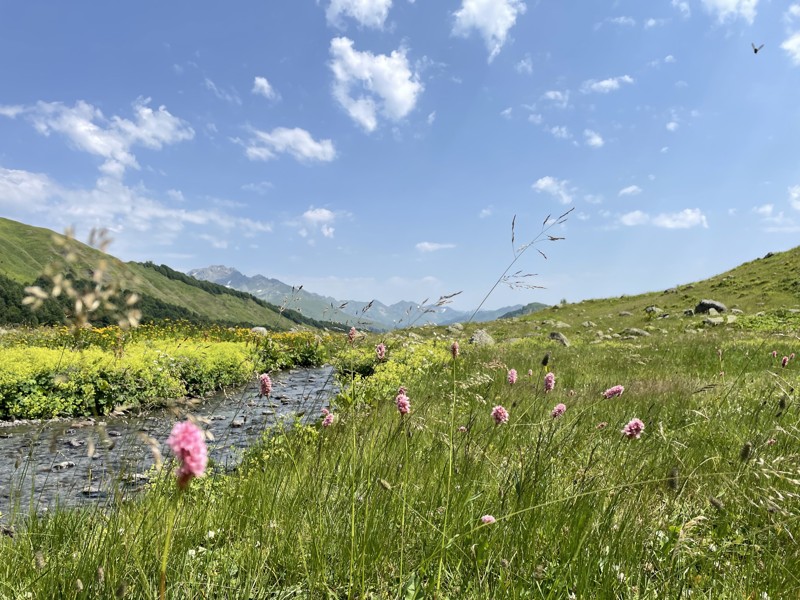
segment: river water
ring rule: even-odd
[[[336,391],[332,367],[287,370],[272,376],[273,386],[271,396],[260,398],[257,381],[230,394],[219,393],[203,399],[192,406],[181,405],[180,409],[160,409],[141,414],[128,413],[93,419],[59,420],[40,422],[0,422],[0,513],[5,514],[51,511],[55,506],[77,506],[88,503],[102,503],[133,494],[147,482],[146,473],[154,463],[159,452],[168,460],[171,455],[166,440],[175,422],[184,418],[186,411],[200,419],[202,427],[210,433],[209,458],[225,469],[233,468],[239,461],[243,450],[259,439],[264,431],[282,419],[296,415],[308,423],[318,420]]]

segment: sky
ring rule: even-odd
[[[760,0],[341,0],[117,2],[89,3],[0,0],[0,216],[63,232],[69,226],[85,241],[92,228],[108,228],[114,241],[108,251],[122,259],[163,263],[182,271],[221,263],[339,299],[419,302],[458,292],[452,308],[475,309],[505,272],[519,275],[500,283],[484,302],[487,309],[532,302],[552,303],[656,291],[715,275],[739,264],[800,243],[800,3]],[[557,240],[537,239],[544,225]],[[564,223],[553,220],[569,210]]]

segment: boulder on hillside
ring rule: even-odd
[[[642,329],[630,327],[625,329],[620,334],[624,336],[641,337],[645,337],[650,335],[650,333]]]
[[[268,332],[266,328],[265,327],[257,326],[258,327],[253,327],[251,328],[251,332],[257,334],[265,336]]]
[[[469,343],[474,344],[479,346],[483,346],[494,345],[495,341],[490,334],[488,334],[484,329],[480,329],[475,331],[469,339]]]
[[[702,299],[695,308],[695,313],[708,313],[710,309],[714,309],[720,313],[727,311],[727,307],[722,303],[718,301],[714,300],[706,299]]]
[[[569,340],[567,338],[563,333],[557,331],[549,333],[549,338],[561,344],[566,347],[570,346]]]
[[[644,309],[647,314],[653,316],[653,315],[657,315],[663,312],[663,309],[660,308],[654,305],[650,305],[652,306],[649,306]]]
[[[620,311],[618,314],[618,316],[623,317],[632,316],[632,313],[629,311]]]

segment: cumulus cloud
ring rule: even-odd
[[[421,252],[426,253],[433,252],[445,249],[451,249],[456,247],[455,244],[447,243],[424,242],[416,243],[416,249]]]
[[[252,130],[252,136],[248,141],[234,140],[245,147],[246,154],[249,159],[265,161],[277,158],[279,154],[285,153],[302,162],[330,162],[337,156],[333,143],[330,139],[314,140],[309,132],[300,128],[289,128],[279,127],[269,132]]]
[[[501,50],[507,39],[509,30],[515,25],[517,17],[525,13],[527,8],[523,0],[462,0],[461,8],[454,13],[455,20],[452,31],[453,35],[467,37],[473,30],[478,32],[483,38],[489,53],[489,63],[493,60]]]
[[[772,214],[774,208],[774,204],[766,204],[761,206],[755,207],[753,208],[753,212],[763,217],[770,217]]]
[[[260,95],[270,100],[275,100],[279,99],[279,94],[274,89],[265,77],[255,76],[252,91],[253,94]]]
[[[622,197],[623,196],[632,196],[640,194],[642,190],[639,186],[635,185],[631,185],[622,189],[618,192],[618,196]]]
[[[378,113],[392,121],[398,121],[407,116],[414,108],[423,88],[419,75],[411,70],[404,49],[395,50],[389,55],[375,55],[369,52],[359,52],[353,48],[353,41],[344,37],[332,39],[330,47],[331,60],[330,67],[334,75],[333,96],[347,112],[351,118],[369,132],[374,131],[378,124]]]
[[[335,219],[335,214],[330,210],[323,208],[316,208],[312,207],[305,211],[302,216],[305,221],[312,225],[318,225],[332,223]]]
[[[723,23],[727,21],[741,17],[749,24],[752,24],[756,15],[756,8],[759,0],[701,0],[707,12],[716,16],[719,22]]]
[[[586,145],[595,148],[599,148],[604,145],[604,141],[602,137],[596,132],[589,129],[584,130],[585,141]]]
[[[255,193],[260,195],[264,195],[274,188],[274,186],[271,182],[267,181],[260,181],[262,182],[244,184],[241,187],[242,190]]]
[[[106,159],[100,169],[107,175],[121,177],[127,168],[140,168],[131,148],[135,145],[157,150],[167,145],[193,139],[195,132],[188,123],[174,116],[163,106],[155,110],[149,106],[150,99],[139,98],[133,105],[134,119],[130,120],[117,116],[106,118],[100,110],[81,100],[71,107],[58,102],[41,102],[17,112],[30,120],[37,131],[46,137],[55,132],[66,137],[72,146],[79,150]]]
[[[781,47],[787,54],[792,62],[796,66],[800,66],[800,31],[793,34],[782,43]]]
[[[560,108],[566,108],[569,100],[569,91],[549,90],[542,95],[542,99],[550,101],[554,105]]]
[[[652,217],[646,213],[640,210],[633,211],[622,215],[620,218],[620,224],[627,226],[633,226],[650,225],[661,228],[670,229],[686,229],[700,226],[704,228],[708,228],[707,219],[699,209],[687,209],[674,213],[662,213]]]
[[[644,29],[650,29],[659,26],[665,25],[668,21],[668,19],[662,19],[648,18],[644,24]]]
[[[675,132],[679,127],[679,124],[675,121],[670,121],[665,126],[667,130],[671,132]]]
[[[518,62],[515,66],[515,70],[519,73],[532,74],[533,70],[533,66],[532,61],[530,55],[526,54],[524,58]]]
[[[209,90],[219,99],[232,104],[241,105],[242,102],[236,91],[232,88],[228,90],[218,87],[211,79],[206,77],[204,82],[205,87]]]
[[[23,106],[17,105],[0,105],[0,116],[6,116],[4,117],[14,118],[20,114],[25,110]]]
[[[8,169],[0,167],[0,207],[22,208],[29,210],[38,210],[44,207],[47,200],[58,191],[57,186],[44,174]]]
[[[558,199],[563,204],[568,204],[572,202],[573,197],[572,195],[573,191],[570,187],[568,180],[559,180],[550,176],[546,176],[537,180],[531,187],[539,193],[545,193]]]
[[[689,4],[686,0],[671,0],[672,6],[678,10],[683,18],[689,18],[691,15],[691,10]]]
[[[569,139],[572,137],[571,134],[566,126],[554,126],[549,129],[549,131],[552,135],[558,139]]]
[[[493,206],[489,206],[487,207],[482,209],[479,214],[478,216],[482,219],[490,217],[493,213]]]
[[[326,12],[326,17],[329,24],[339,27],[342,27],[342,15],[356,20],[360,26],[373,28],[382,29],[392,5],[392,0],[331,0],[330,4]]]
[[[797,210],[800,210],[800,185],[795,185],[788,189],[789,196],[789,200],[792,207]]]
[[[590,79],[584,82],[581,87],[581,92],[585,94],[590,93],[607,93],[619,89],[622,83],[630,84],[634,83],[634,79],[627,75],[599,80]]]

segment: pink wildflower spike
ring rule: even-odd
[[[348,340],[351,345],[353,344],[355,340],[357,335],[357,331],[355,327],[351,327],[348,333]]]
[[[501,405],[496,405],[492,410],[491,415],[497,425],[503,424],[507,422],[509,418],[509,414],[507,410]]]
[[[545,375],[544,382],[544,388],[545,392],[549,392],[553,390],[555,386],[555,376],[553,372],[549,372]]]
[[[487,514],[481,517],[481,521],[482,523],[487,525],[496,523],[496,518],[489,514]]]
[[[176,456],[180,464],[177,475],[179,489],[184,489],[193,477],[199,477],[203,475],[207,465],[207,450],[204,433],[192,421],[184,421],[175,424],[166,442]]]
[[[531,377],[533,376],[533,369],[529,369],[528,372],[528,376]]]
[[[630,439],[639,439],[645,427],[644,423],[638,418],[634,418],[627,423],[621,432]]]
[[[607,427],[608,423],[606,422],[601,422],[597,424],[596,429],[601,430]]]
[[[616,385],[604,391],[603,394],[604,398],[608,399],[613,397],[617,397],[622,395],[624,391],[624,386],[620,385]]]
[[[515,384],[518,378],[518,375],[516,370],[511,368],[508,372],[507,379],[509,384]]]
[[[401,416],[410,413],[410,401],[403,391],[397,395],[395,400],[397,408]]]
[[[555,419],[561,417],[566,411],[566,404],[560,403],[555,406],[551,412],[551,416]]]
[[[271,392],[272,388],[272,383],[268,373],[264,373],[259,376],[260,392],[259,397],[269,396]]]
[[[771,353],[771,354],[773,358],[777,358],[777,350],[773,350]]]
[[[468,431],[466,426],[461,425],[458,429],[459,432],[464,433]]]
[[[765,443],[770,446],[771,446],[777,443],[777,440],[773,438],[771,438]]]
[[[781,361],[781,366],[785,368],[788,364],[789,361],[789,357],[788,356],[784,356]]]
[[[459,356],[459,351],[460,351],[458,342],[454,341],[451,345],[451,354],[454,360],[455,359]]]
[[[326,428],[333,424],[334,418],[335,418],[333,414],[327,408],[323,408],[321,412],[324,416],[322,423],[322,427]]]
[[[795,359],[795,353],[791,353],[789,356],[790,361]]]
[[[381,343],[379,343],[376,347],[376,349],[375,349],[378,360],[384,360],[386,353],[386,348],[385,344]]]

